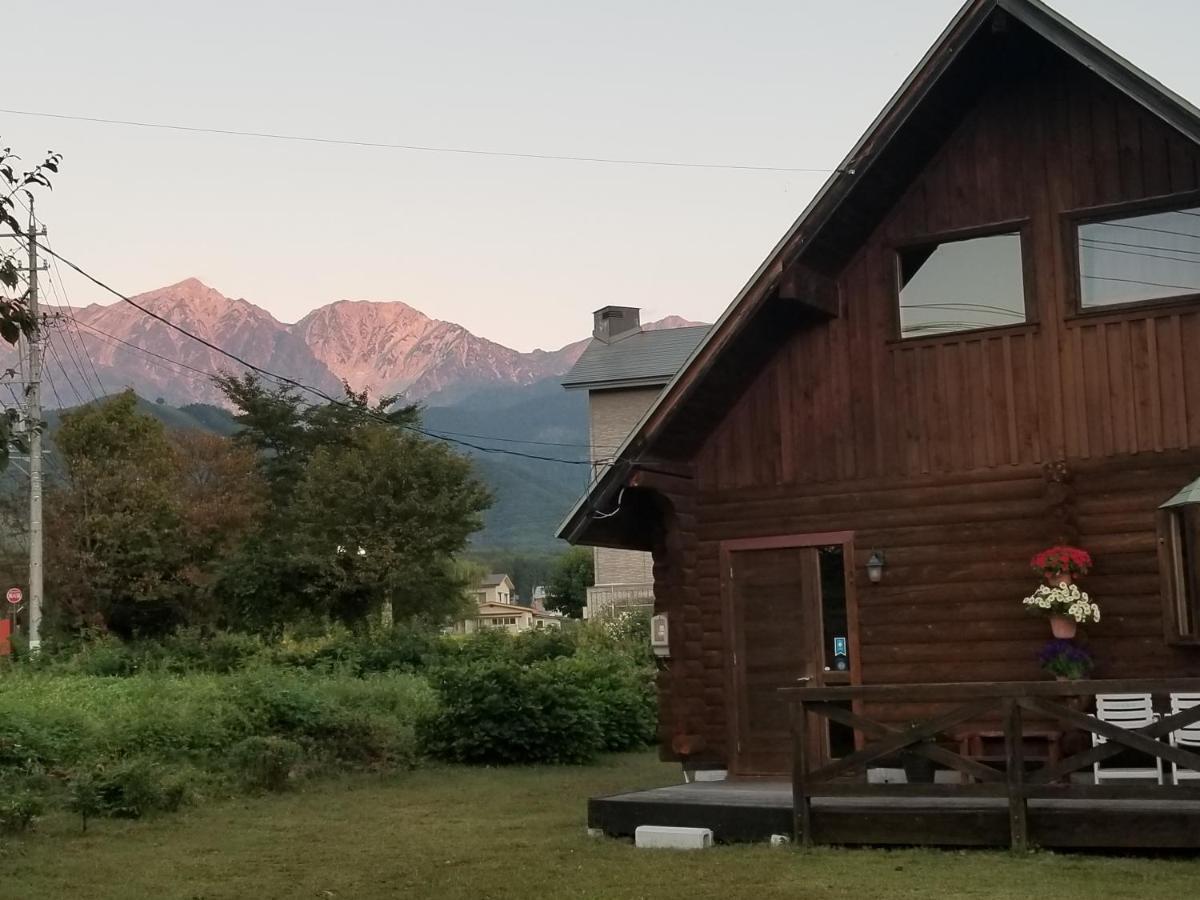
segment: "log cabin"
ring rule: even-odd
[[[1008,683],[1044,679],[1035,657],[1048,636],[1045,620],[1027,616],[1020,602],[1040,580],[1028,563],[1035,551],[1062,541],[1088,548],[1096,561],[1085,585],[1104,613],[1085,633],[1101,678],[1162,678],[1200,675],[1200,552],[1193,504],[1159,508],[1200,476],[1200,111],[1037,0],[969,0],[670,382],[561,526],[560,535],[574,543],[653,553],[655,609],[669,625],[669,653],[658,676],[662,757],[747,776],[791,772],[787,707],[780,690],[803,680],[816,687],[951,682]],[[810,753],[826,759],[853,751],[855,734],[830,724]],[[875,712],[883,723],[905,723],[926,714],[921,706],[891,703]]]

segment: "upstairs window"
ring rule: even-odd
[[[983,236],[913,245],[898,251],[899,309],[900,333],[902,338],[916,338],[1024,323],[1027,319],[1021,233],[1014,230]]]
[[[1077,228],[1081,308],[1088,309],[1200,295],[1200,207],[1195,207],[1113,217],[1082,223]]]
[[[1200,478],[1178,493],[1159,509],[1160,570],[1163,582],[1164,616],[1168,641],[1179,643],[1200,643]]]

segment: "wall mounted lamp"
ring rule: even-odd
[[[885,556],[882,551],[873,551],[866,564],[866,570],[868,579],[871,583],[876,584],[881,582],[883,575],[883,571],[886,564]]]

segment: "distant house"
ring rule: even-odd
[[[656,330],[642,328],[639,308],[608,306],[594,312],[593,339],[575,365],[563,378],[564,389],[588,391],[591,457],[597,478],[607,467],[608,462],[709,330],[706,325]],[[588,589],[584,617],[591,617],[613,608],[651,608],[654,602],[652,561],[650,553],[603,547],[594,548],[594,586]]]
[[[496,574],[492,573],[485,576],[478,584],[475,592],[477,600],[481,606],[487,604],[509,604],[514,603],[515,585],[507,574]]]
[[[469,634],[488,629],[500,629],[515,633],[538,629],[561,627],[561,613],[548,612],[540,601],[535,600],[532,606],[522,606],[517,601],[514,583],[507,574],[488,574],[476,586],[474,594],[478,607],[474,615],[456,624],[453,631],[460,634]]]

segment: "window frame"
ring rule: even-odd
[[[1061,227],[1067,259],[1067,271],[1071,280],[1068,318],[1087,318],[1135,311],[1190,306],[1200,303],[1200,291],[1150,299],[1087,307],[1083,306],[1082,272],[1079,248],[1079,227],[1085,225],[1192,207],[1200,208],[1200,189],[1132,200],[1088,206],[1067,210],[1061,213]]]
[[[1185,569],[1188,564],[1182,551],[1183,538],[1182,519],[1188,506],[1169,508],[1160,508],[1157,513],[1157,536],[1163,617],[1164,637],[1167,644],[1177,646],[1200,646],[1200,571],[1190,575]],[[1194,558],[1190,563],[1193,570],[1200,564],[1200,560]],[[1200,510],[1195,510],[1196,515],[1200,515]]]
[[[1028,216],[974,226],[945,230],[913,236],[891,242],[890,247],[892,270],[892,311],[891,344],[913,345],[923,341],[943,342],[970,339],[977,335],[987,335],[1025,329],[1038,324],[1033,261],[1031,251],[1031,220]],[[903,336],[901,316],[902,267],[901,254],[905,251],[934,244],[945,244],[1016,233],[1019,238],[1021,258],[1021,280],[1025,317],[1023,321],[939,333],[935,335]]]

